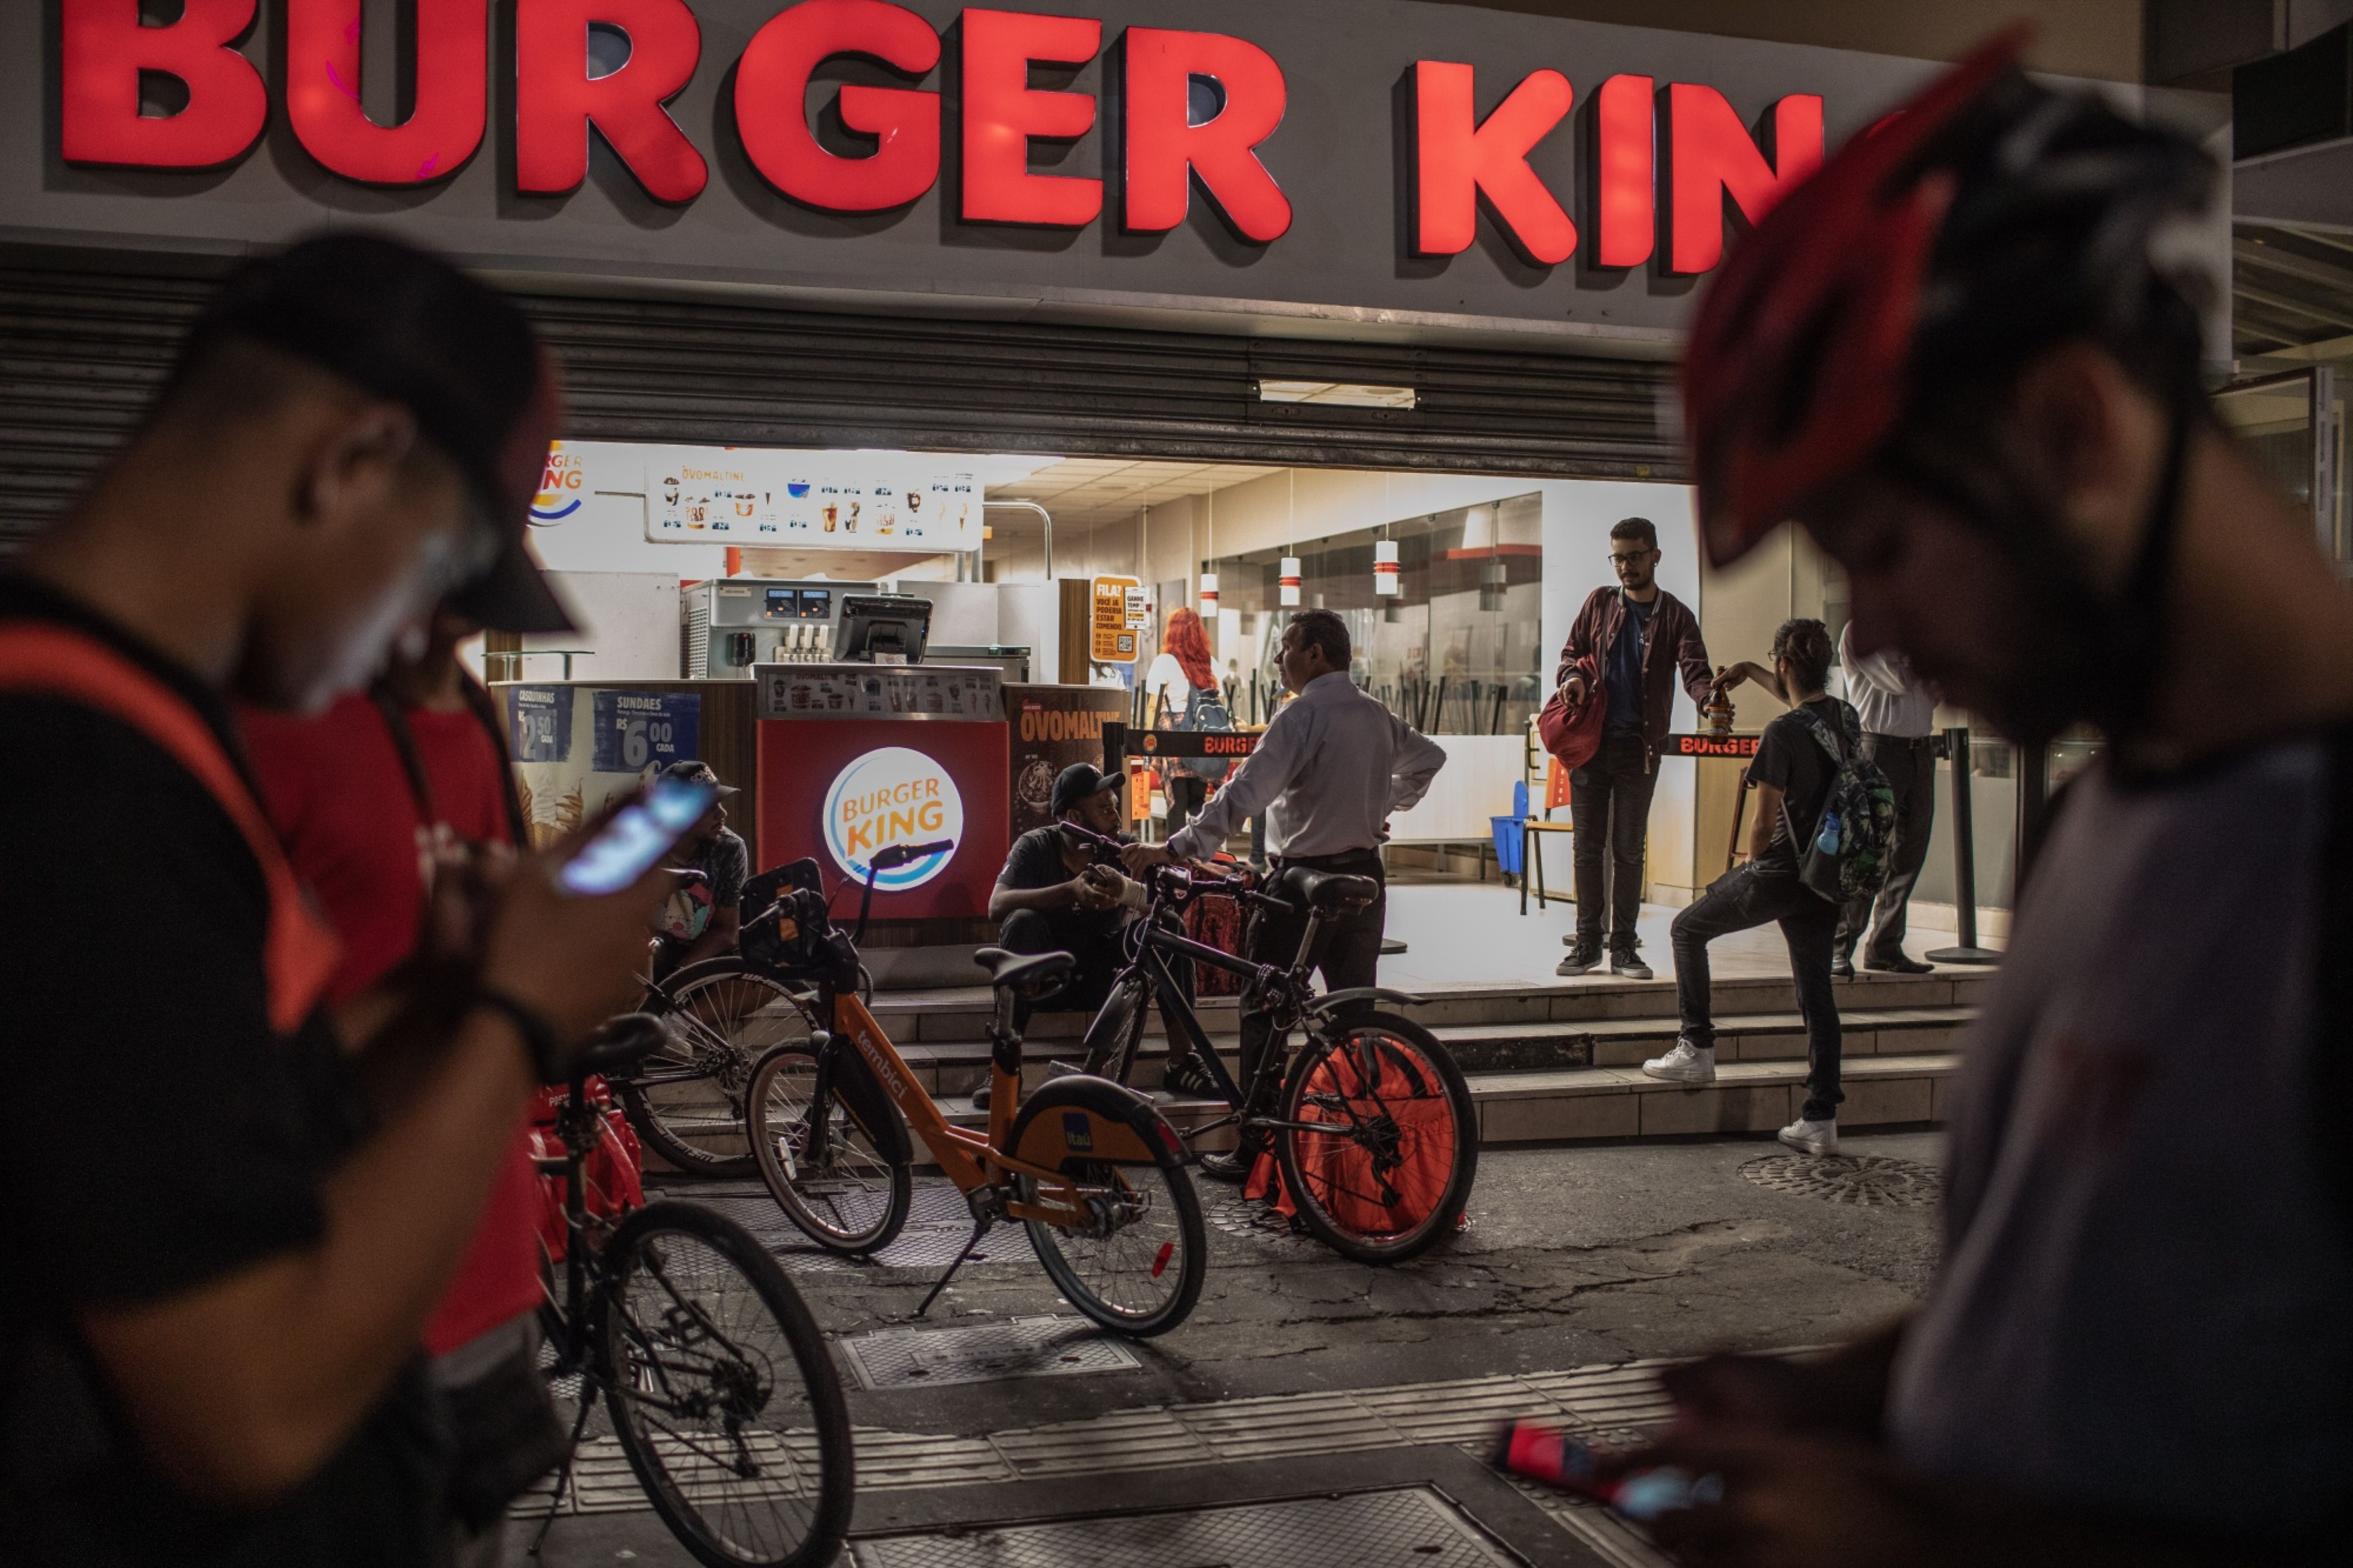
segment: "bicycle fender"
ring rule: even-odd
[[[913,1142],[907,1126],[865,1059],[847,1039],[834,1034],[819,1048],[821,1066],[829,1088],[869,1132],[880,1155],[895,1165],[913,1160]]]
[[[1313,1016],[1326,1014],[1337,1008],[1373,1000],[1386,1001],[1411,1005],[1422,1005],[1428,1000],[1424,997],[1381,986],[1351,988],[1329,994],[1315,999],[1303,1010]]]
[[[1085,1075],[1071,1075],[1049,1080],[1021,1103],[1008,1138],[1010,1153],[1023,1163],[1050,1170],[1061,1170],[1071,1160],[1106,1161],[1117,1163],[1152,1163],[1182,1154],[1182,1142],[1145,1097],[1105,1079]]]

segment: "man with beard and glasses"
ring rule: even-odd
[[[1670,1439],[1630,1463],[1671,1462],[1722,1482],[1721,1500],[1667,1516],[1661,1537],[1694,1564],[2262,1564],[2342,1561],[2353,1465],[2353,1147],[2339,1127],[2353,1072],[2353,605],[2316,544],[2311,520],[2220,426],[2201,389],[2196,223],[2217,192],[2217,170],[2193,142],[2029,80],[2008,35],[1839,152],[1737,247],[1696,317],[1683,378],[1702,533],[1719,569],[1793,518],[1851,574],[1856,652],[1898,647],[1947,697],[2028,745],[2089,721],[2110,742],[2052,822],[1993,991],[1965,1042],[1951,1123],[1942,1262],[1918,1309],[1862,1342],[1807,1361],[1715,1358],[1670,1375],[1680,1417]]]

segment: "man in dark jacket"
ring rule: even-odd
[[[1662,742],[1669,727],[1676,675],[1696,704],[1709,700],[1712,669],[1695,617],[1688,607],[1657,584],[1654,574],[1662,555],[1651,521],[1630,517],[1612,526],[1609,555],[1620,586],[1596,589],[1578,612],[1562,651],[1555,681],[1572,703],[1585,701],[1596,671],[1607,700],[1602,742],[1595,756],[1571,773],[1577,931],[1558,974],[1581,974],[1599,965],[1604,950],[1604,845],[1616,868],[1607,927],[1612,972],[1634,979],[1651,979],[1651,970],[1640,960],[1636,924],[1643,879],[1645,833]]]

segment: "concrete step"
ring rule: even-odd
[[[1672,1017],[1676,1010],[1672,979],[1636,982],[1604,974],[1502,987],[1474,987],[1423,992],[1424,1003],[1401,1010],[1426,1026],[1570,1023],[1613,1019]],[[872,1011],[901,1048],[918,1042],[958,1042],[982,1038],[991,1011],[986,987],[878,994]],[[1970,1007],[1978,1004],[1994,977],[1990,969],[1941,968],[1923,977],[1865,973],[1837,985],[1841,1010],[1860,1013],[1890,1009]],[[1721,1015],[1795,1013],[1795,986],[1786,978],[1719,978],[1713,990]],[[1029,1036],[1041,1044],[1081,1037],[1088,1020],[1082,1014],[1044,1012],[1033,1017]],[[1230,995],[1202,998],[1198,1009],[1213,1037],[1231,1037],[1236,1027],[1237,1000]]]
[[[1677,1035],[1677,1021],[1672,1016],[1567,1023],[1440,1025],[1430,1031],[1448,1047],[1467,1077],[1592,1068],[1634,1068],[1671,1047]],[[1857,1009],[1841,1013],[1842,1054],[1848,1058],[1944,1051],[1975,1013],[1965,1007]],[[1802,1018],[1794,1012],[1718,1016],[1718,1061],[1803,1060],[1807,1047]],[[934,1095],[966,1096],[987,1077],[989,1055],[986,1043],[977,1039],[900,1045],[900,1052],[924,1088]],[[1025,1088],[1043,1082],[1056,1059],[1077,1064],[1076,1040],[1066,1035],[1041,1038],[1033,1032],[1025,1047]],[[1156,1023],[1148,1026],[1131,1079],[1140,1088],[1157,1088],[1166,1058],[1164,1038]],[[1213,1032],[1212,1040],[1231,1060],[1239,1043],[1231,1034]]]

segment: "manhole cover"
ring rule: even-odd
[[[1791,1153],[1762,1157],[1740,1166],[1740,1173],[1751,1183],[1765,1188],[1857,1206],[1926,1206],[1938,1202],[1942,1183],[1936,1168],[1921,1163],[1885,1156],[1807,1155]]]
[[[1501,1568],[1516,1563],[1452,1502],[1432,1488],[1334,1495],[1171,1512],[1149,1512],[853,1540],[849,1556],[856,1568],[1092,1568],[1110,1563],[1124,1568],[1206,1568],[1209,1565],[1282,1563],[1283,1568]]]
[[[1140,1364],[1130,1350],[1076,1318],[1040,1317],[955,1329],[918,1331],[882,1331],[842,1339],[839,1343],[860,1385],[867,1390],[974,1383],[1021,1377],[1082,1374],[1137,1370]]]

